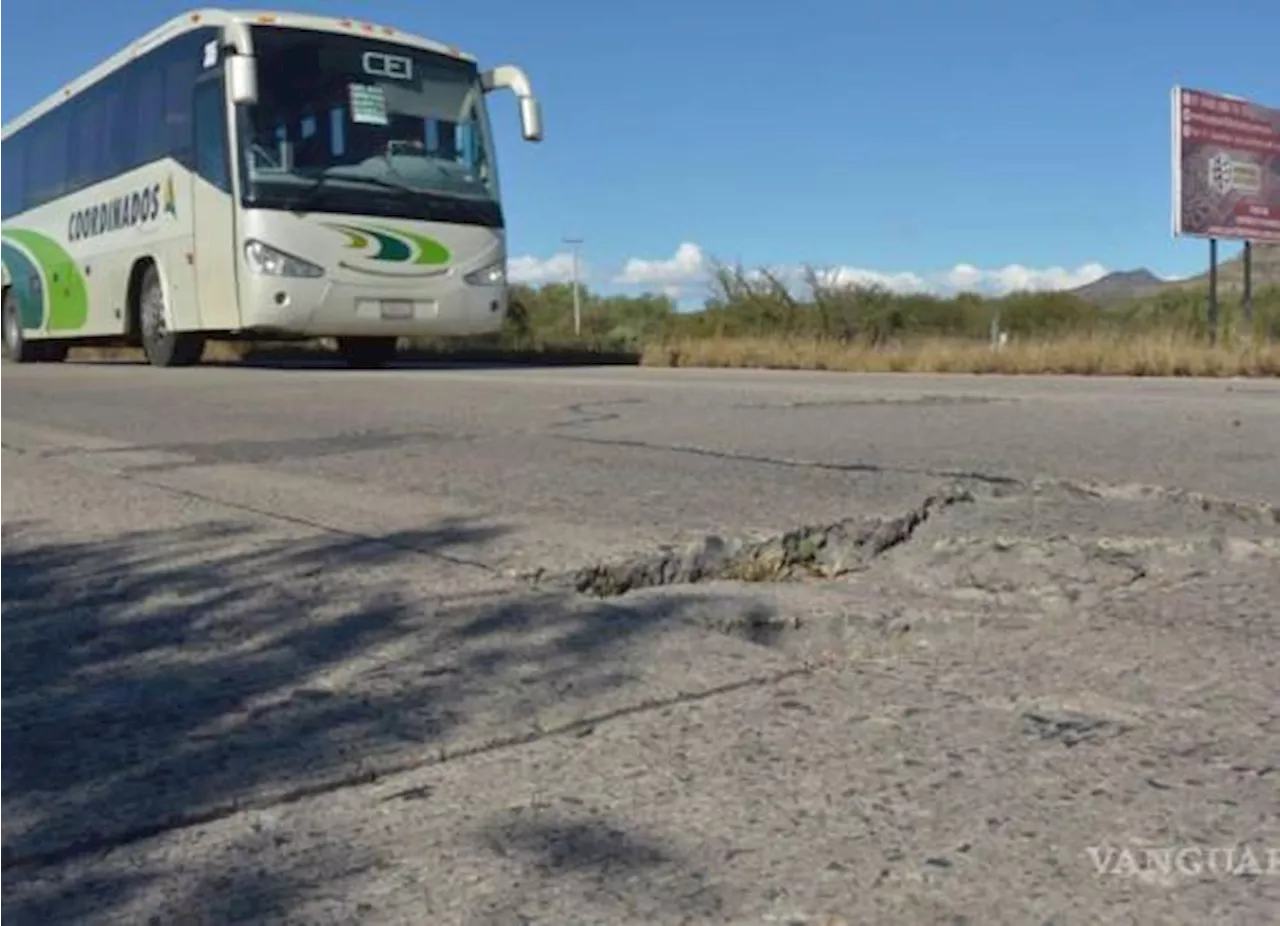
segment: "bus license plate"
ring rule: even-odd
[[[408,319],[414,317],[414,303],[410,300],[382,300],[381,305],[381,317],[385,319]]]

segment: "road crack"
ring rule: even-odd
[[[528,746],[556,737],[582,735],[610,722],[701,702],[753,688],[764,688],[800,677],[812,675],[817,666],[806,664],[769,673],[751,676],[704,689],[639,700],[633,704],[549,726],[536,725],[530,730],[495,737],[453,749],[442,747],[431,754],[389,760],[293,788],[280,788],[274,793],[241,800],[229,800],[201,809],[112,833],[98,833],[54,849],[20,855],[5,847],[1,870],[32,869],[58,865],[88,855],[107,852],[178,831],[222,821],[246,812],[262,812],[350,789],[369,786],[393,778],[465,759]]]
[[[139,477],[130,473],[117,471],[113,474],[118,478],[142,486],[263,518],[353,539],[358,543],[385,547],[401,552],[422,556],[454,566],[474,569],[508,582],[511,578],[500,568],[479,560],[460,557],[434,550],[427,550],[413,544],[398,541],[392,536],[381,536],[334,526],[315,519],[285,514],[265,508],[229,500],[194,490],[182,488]]]
[[[1186,488],[1138,483],[1116,484],[1058,477],[1037,476],[1029,478],[972,470],[923,468],[852,461],[824,461],[735,452],[691,445],[656,443],[637,439],[605,438],[557,434],[556,439],[582,444],[684,454],[731,462],[739,462],[797,469],[881,475],[904,475],[975,484],[999,490],[1037,494],[1059,491],[1100,500],[1163,502],[1193,508],[1204,513],[1223,514],[1236,520],[1280,526],[1280,504],[1222,498]]]
[[[586,401],[571,404],[561,410],[573,417],[553,422],[548,427],[554,429],[584,426],[620,419],[623,415],[619,412],[605,410],[621,406],[636,406],[646,404],[646,400],[639,398],[621,398],[623,399]]]
[[[926,476],[930,478],[974,482],[997,487],[1026,488],[1028,483],[1016,477],[966,470],[945,470],[896,466],[859,462],[837,462],[797,459],[719,450],[691,445],[667,445],[635,439],[611,438],[593,438],[584,436],[557,434],[556,439],[582,444],[677,453],[733,462],[741,462],[781,467],[850,473]]]
[[[730,405],[732,409],[759,411],[846,408],[863,408],[903,406],[922,407],[945,407],[965,405],[1017,404],[1020,399],[980,395],[946,395],[931,394],[918,396],[888,397],[877,397],[853,399],[829,399],[799,400],[784,402],[743,402]]]
[[[1188,489],[1138,483],[1112,484],[1057,478],[1037,478],[1027,483],[1028,488],[1039,493],[1055,489],[1101,501],[1156,501],[1192,508],[1207,514],[1223,515],[1242,521],[1280,526],[1280,505],[1267,502],[1254,502],[1223,498]]]

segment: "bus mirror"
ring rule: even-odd
[[[540,106],[536,99],[530,96],[520,98],[520,112],[523,136],[526,141],[540,141],[542,137],[542,128]]]
[[[481,74],[482,86],[486,93],[499,89],[511,89],[519,99],[522,134],[526,141],[540,141],[542,137],[542,124],[540,106],[533,94],[527,77],[521,69],[512,65],[501,65]]]
[[[236,54],[227,57],[227,73],[232,103],[238,105],[252,105],[258,102],[258,94],[256,61],[254,57]]]

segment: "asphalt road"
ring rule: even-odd
[[[1274,382],[863,376],[627,369],[347,369],[216,367],[163,371],[127,364],[70,364],[3,368],[3,814],[5,923],[56,923],[1261,923],[1280,910],[1280,387]]]

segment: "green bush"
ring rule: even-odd
[[[996,298],[966,292],[952,296],[894,293],[876,286],[832,284],[824,274],[807,269],[797,287],[771,271],[719,266],[712,271],[711,294],[700,311],[681,312],[666,295],[604,296],[581,289],[582,334],[574,334],[572,288],[565,284],[514,287],[511,310],[500,341],[504,346],[523,350],[572,345],[619,351],[638,351],[646,344],[681,339],[764,337],[819,339],[876,344],[939,337],[988,340],[995,327],[1018,340],[1050,339],[1070,335],[1147,335],[1161,332],[1208,339],[1207,291],[1174,286],[1156,295],[1116,305],[1098,306],[1067,292],[1019,292]],[[1272,286],[1255,292],[1253,326],[1245,325],[1238,293],[1224,293],[1220,299],[1220,334],[1224,337],[1280,338],[1280,287]]]

